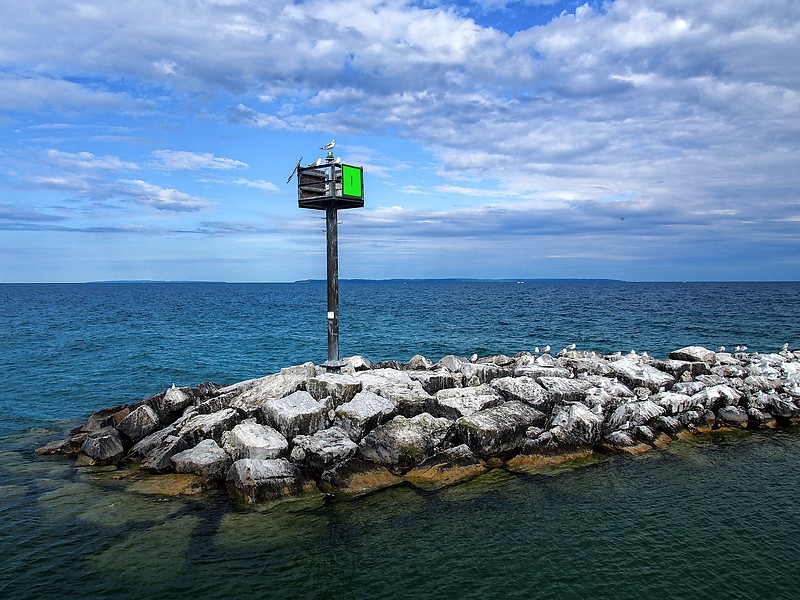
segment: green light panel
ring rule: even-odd
[[[358,198],[362,198],[363,194],[362,181],[362,168],[348,165],[342,164],[342,195]]]

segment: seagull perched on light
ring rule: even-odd
[[[332,139],[330,142],[320,148],[320,149],[325,150],[330,150],[334,148],[335,146],[335,139]]]

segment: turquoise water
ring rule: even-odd
[[[471,483],[428,494],[404,486],[350,502],[327,503],[315,498],[255,510],[234,505],[224,492],[173,499],[141,492],[133,478],[76,470],[69,460],[35,457],[33,448],[99,407],[142,398],[171,384],[188,385],[207,380],[227,383],[276,371],[286,365],[325,358],[324,285],[95,284],[91,285],[0,285],[0,365],[5,377],[0,407],[0,598],[121,597],[375,598],[430,598],[538,597],[549,598],[797,598],[795,571],[800,555],[796,508],[800,489],[800,431],[704,435],[634,459],[612,457],[579,469],[549,475],[525,476],[493,471]],[[708,346],[746,344],[753,350],[775,351],[785,342],[800,347],[800,284],[450,283],[342,284],[342,353],[406,360],[418,351],[434,359],[446,354],[513,352],[551,343],[555,349],[570,342],[607,352],[635,348],[659,356],[691,342]]]

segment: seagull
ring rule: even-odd
[[[725,352],[726,350],[725,346],[723,345],[718,348],[718,352]]]
[[[335,139],[332,139],[330,142],[320,148],[320,149],[325,150],[330,150],[334,148],[335,146]]]
[[[571,343],[564,349],[571,351],[575,350],[576,349],[576,345],[575,343]]]
[[[744,352],[748,350],[748,348],[745,344],[744,346],[742,346],[741,350]]]
[[[475,353],[470,357],[470,360],[471,362],[475,362],[478,358],[478,357],[477,353]]]
[[[546,345],[543,349],[543,353],[549,353],[551,349],[551,347],[550,345]]]
[[[540,350],[538,346],[534,348],[534,353],[536,354],[540,354]]]
[[[741,352],[741,346],[737,345],[734,350],[736,352]]]
[[[783,345],[782,350],[782,351],[786,352],[787,350],[788,352],[789,346],[788,342]]]

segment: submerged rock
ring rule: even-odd
[[[313,483],[303,478],[298,467],[285,459],[241,459],[233,463],[227,474],[226,482],[231,493],[240,500],[249,504],[279,499],[287,496],[294,495],[313,489]]]
[[[357,497],[394,486],[402,483],[403,479],[393,474],[384,466],[357,457],[353,457],[335,465],[323,473],[320,478],[319,487],[323,492],[346,497]]]
[[[417,487],[425,489],[437,489],[466,481],[484,473],[488,470],[486,464],[473,453],[467,445],[464,444],[442,451],[426,459],[405,474],[405,480]]]

